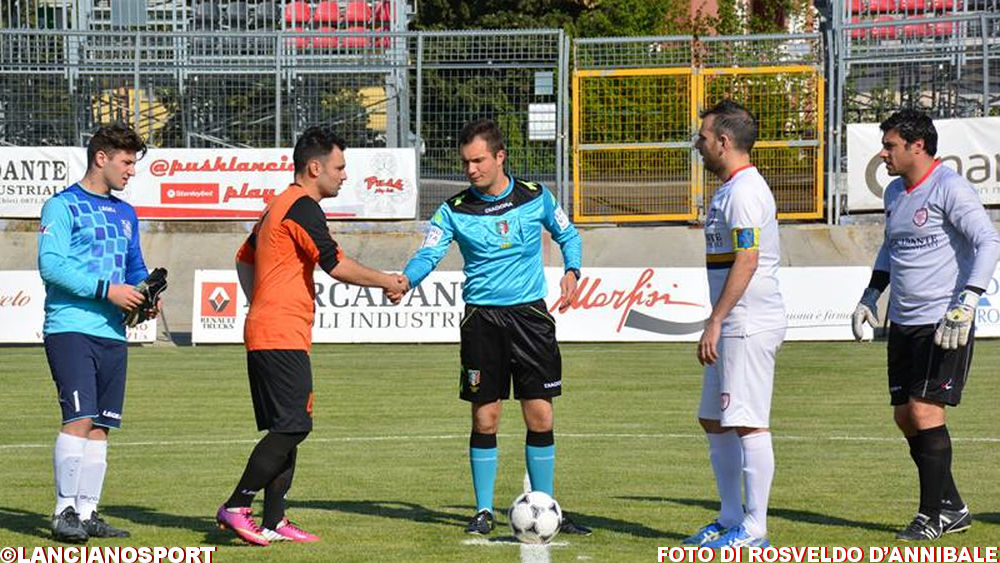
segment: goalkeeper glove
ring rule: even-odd
[[[864,291],[859,303],[856,308],[852,316],[852,329],[855,340],[860,341],[863,337],[863,326],[866,321],[873,329],[877,327],[879,321],[877,314],[877,302],[881,292],[873,287],[867,287]]]
[[[975,316],[976,309],[980,297],[976,292],[966,289],[959,294],[957,303],[952,305],[938,324],[935,334],[935,344],[946,350],[959,348],[967,344]]]
[[[135,287],[138,292],[142,294],[144,299],[142,303],[127,313],[125,320],[125,325],[131,328],[136,326],[155,316],[160,294],[167,288],[167,270],[164,268],[157,268]]]

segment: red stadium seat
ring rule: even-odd
[[[372,21],[373,17],[373,12],[368,2],[364,0],[353,0],[347,6],[345,16],[345,21],[349,24],[364,24]]]
[[[302,50],[310,48],[313,46],[313,38],[300,36],[291,38],[287,41],[286,45],[293,45],[297,49]],[[300,32],[307,31],[300,27],[296,27],[290,31]]]
[[[394,20],[393,14],[394,10],[392,0],[386,0],[376,6],[374,13],[374,19],[377,24],[384,25],[389,23]]]
[[[896,37],[898,26],[890,26],[876,27],[869,29],[872,38],[879,39],[892,39]],[[894,18],[887,16],[880,16],[874,21],[881,22],[890,22],[894,21]]]
[[[313,45],[314,49],[337,49],[340,45],[341,39],[335,35],[339,31],[335,28],[329,27],[322,27],[318,29],[318,31],[327,35],[324,35],[313,38]]]
[[[853,39],[861,39],[867,37],[869,29],[865,28],[851,28],[850,31],[850,37]],[[861,23],[861,19],[857,17],[853,17],[849,20],[851,24]]]
[[[899,9],[903,12],[910,14],[920,13],[932,10],[933,9],[932,0],[900,0]]]
[[[292,1],[284,5],[284,18],[286,22],[294,24],[301,24],[309,21],[311,16],[311,11],[308,3],[301,1]]]
[[[933,0],[933,10],[940,12],[949,12],[954,11],[962,7],[961,0]]]
[[[936,23],[923,23],[903,26],[903,35],[910,37],[922,37],[945,36],[952,35],[954,31],[954,22],[938,22]]]
[[[899,9],[897,0],[869,0],[868,5],[868,11],[871,13],[895,13]]]
[[[319,24],[335,24],[340,20],[339,6],[336,0],[330,0],[318,3],[313,13],[313,20]]]
[[[351,49],[361,49],[370,46],[370,38],[361,36],[347,36],[341,38],[341,46]],[[358,27],[347,28],[347,32],[364,32],[369,31],[364,28]]]

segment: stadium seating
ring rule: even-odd
[[[285,22],[293,26],[300,25],[311,20],[311,10],[308,2],[298,1],[292,1],[284,5],[284,18]],[[295,28],[297,31],[301,28]]]
[[[325,25],[334,25],[340,20],[339,6],[337,0],[327,0],[317,4],[312,17],[313,21],[318,24]]]
[[[345,14],[345,21],[350,25],[363,25],[373,20],[373,11],[366,0],[354,0],[348,3]]]

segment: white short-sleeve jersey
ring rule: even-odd
[[[751,250],[758,250],[758,266],[744,294],[722,323],[722,336],[745,336],[765,331],[785,328],[787,323],[777,275],[780,258],[780,247],[776,207],[770,188],[755,167],[749,166],[736,171],[715,193],[710,204],[705,226],[707,269],[711,301],[714,307],[719,299],[737,252]]]

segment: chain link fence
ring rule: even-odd
[[[829,212],[831,221],[838,222],[843,212],[847,211],[846,192],[847,150],[844,134],[848,123],[879,123],[900,107],[914,107],[925,111],[934,118],[952,118],[1000,116],[1000,5],[990,0],[980,0],[984,9],[975,14],[964,11],[977,6],[940,0],[925,3],[903,0],[894,12],[876,16],[870,5],[861,5],[861,14],[868,13],[868,17],[860,20],[854,17],[859,11],[849,11],[844,14],[845,21],[837,35],[839,56],[828,72],[833,75],[834,117],[836,121],[833,178],[837,195]]]
[[[128,122],[156,147],[290,147],[304,128],[321,123],[334,125],[352,147],[414,147],[418,153],[420,189],[419,219],[427,219],[442,200],[466,186],[457,151],[457,134],[465,123],[480,116],[496,119],[507,135],[511,173],[545,183],[565,198],[567,75],[566,39],[559,30],[440,32],[391,31],[409,8],[404,1],[292,2],[284,3],[207,1],[194,5],[182,1],[140,2],[145,9],[127,12],[128,1],[32,0],[0,5],[0,144],[19,146],[58,145],[81,146],[98,125],[113,120]]]

